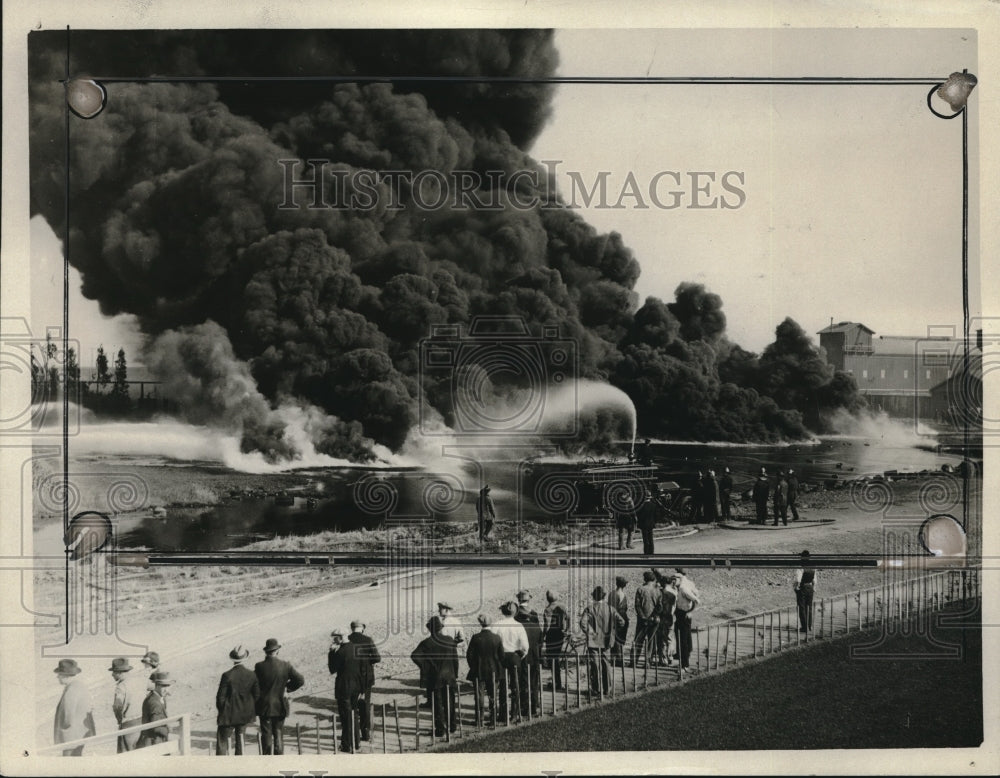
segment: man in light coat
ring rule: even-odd
[[[112,707],[119,729],[126,729],[141,724],[142,704],[145,694],[138,678],[134,677],[133,669],[126,657],[120,657],[112,660],[110,671],[115,684]],[[119,735],[117,745],[118,754],[134,750],[139,735],[138,731],[127,735]]]
[[[58,744],[96,735],[91,696],[85,685],[78,677],[81,671],[76,661],[72,659],[61,659],[54,671],[58,680],[65,688],[56,709],[54,721],[54,732],[53,743]],[[63,750],[63,756],[80,756],[83,752],[83,745]]]

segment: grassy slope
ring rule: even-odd
[[[847,646],[872,642],[873,632],[814,646],[766,661],[672,688],[527,727],[473,739],[446,750],[457,752],[521,752],[561,750],[671,750],[974,747],[982,742],[982,630],[969,618],[966,629],[935,627],[933,634],[938,641],[961,644],[966,643],[963,659],[851,659]],[[921,637],[888,636],[882,647],[901,654],[914,653],[928,646]]]

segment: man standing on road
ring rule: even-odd
[[[637,510],[637,524],[642,537],[644,555],[651,555],[655,553],[653,532],[659,516],[659,506],[648,491],[644,491],[642,503]]]
[[[792,521],[799,521],[800,519],[797,509],[797,500],[799,489],[799,481],[793,469],[789,469],[787,479],[788,491],[787,506],[792,515]]]
[[[634,503],[630,495],[625,495],[624,502],[624,506],[621,510],[615,511],[615,516],[617,529],[618,549],[623,550],[624,548],[633,549],[632,537],[636,527],[636,513]],[[623,537],[627,532],[626,544],[623,545]]]
[[[529,639],[523,625],[514,618],[517,608],[517,603],[510,601],[501,605],[502,618],[493,623],[493,631],[501,637],[504,650],[504,672],[501,677],[500,719],[505,722],[510,709],[512,720],[519,721],[520,701],[520,688],[523,683],[522,674],[522,660],[529,652]]]
[[[616,629],[621,623],[621,616],[605,601],[605,592],[601,586],[596,586],[592,593],[592,601],[581,614],[580,625],[583,634],[588,655],[589,678],[591,691],[602,696],[610,689],[610,679],[611,669],[608,657],[610,650],[615,643]]]
[[[797,607],[800,625],[799,630],[808,633],[812,629],[813,607],[812,609],[816,576],[816,571],[810,567],[810,554],[809,550],[803,550],[800,556],[802,566],[795,571],[794,586],[796,597]]]
[[[643,585],[638,588],[635,595],[636,630],[635,637],[635,655],[636,659],[641,655],[645,657],[644,661],[646,666],[650,666],[656,647],[655,643],[658,627],[661,591],[655,582],[655,573],[648,570],[643,573]]]
[[[788,494],[788,483],[785,477],[784,471],[779,470],[778,477],[773,496],[774,518],[773,526],[778,526],[779,517],[783,522],[783,526],[787,526],[788,522],[787,510]]]
[[[81,671],[76,661],[72,659],[60,659],[54,671],[59,682],[65,687],[56,709],[54,721],[54,743],[58,744],[96,735],[91,696],[83,682],[77,677]],[[62,756],[82,756],[84,746],[81,745],[63,750]]]
[[[521,716],[529,716],[529,710],[532,716],[539,715],[541,696],[541,645],[542,629],[538,613],[529,607],[530,593],[523,589],[517,593],[518,609],[514,619],[523,626],[528,637],[529,645],[528,653],[523,659],[523,676],[524,682],[521,688]]]
[[[216,755],[228,755],[230,735],[234,737],[234,751],[237,756],[244,755],[244,738],[246,726],[254,721],[260,694],[259,685],[256,674],[243,666],[243,661],[249,657],[249,651],[240,645],[230,650],[229,657],[233,664],[232,668],[221,675],[216,697],[217,717]]]
[[[260,687],[260,696],[257,713],[259,717],[263,755],[283,755],[283,725],[290,711],[290,707],[286,692],[293,692],[302,687],[305,679],[292,665],[276,656],[282,646],[276,638],[268,638],[264,647],[265,659],[255,665],[254,671]]]
[[[542,634],[543,658],[551,667],[554,689],[560,692],[563,688],[561,666],[564,654],[563,647],[570,629],[569,614],[558,600],[558,595],[551,590],[546,590],[547,605],[543,612],[542,619],[543,630]]]
[[[765,468],[761,468],[759,475],[754,484],[752,495],[756,510],[756,520],[758,524],[765,525],[768,517],[768,509],[769,485]]]
[[[468,678],[473,684],[475,690],[476,716],[477,725],[482,726],[485,722],[485,699],[489,701],[490,722],[495,725],[498,723],[496,706],[495,690],[502,685],[500,679],[503,672],[504,649],[501,637],[491,630],[489,616],[481,613],[476,618],[482,629],[470,638],[466,656],[469,668]]]
[[[676,568],[677,597],[675,607],[675,632],[679,655],[681,672],[687,672],[689,668],[690,655],[692,650],[691,619],[690,614],[699,602],[699,594],[696,586],[685,574],[683,568]]]
[[[719,481],[719,492],[721,512],[722,521],[731,521],[731,497],[733,486],[733,481],[729,467],[725,467],[721,478]]]
[[[615,643],[611,650],[611,660],[619,665],[624,666],[623,656],[629,627],[628,604],[628,598],[625,591],[628,581],[622,576],[616,576],[616,590],[610,594],[609,600],[611,606],[620,617],[615,632]]]
[[[127,658],[120,657],[112,660],[110,671],[115,682],[115,686],[112,707],[119,729],[126,729],[141,724],[142,704],[145,693],[139,684],[139,680],[131,675],[132,668]],[[140,734],[136,732],[126,735],[118,735],[117,752],[122,753],[133,750]]]
[[[714,470],[709,469],[703,481],[703,506],[706,523],[714,523],[718,521],[719,486],[715,474]]]
[[[495,507],[492,499],[490,496],[490,487],[487,483],[480,491],[476,504],[479,534],[479,540],[482,542],[487,539],[496,519]]]

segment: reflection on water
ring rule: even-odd
[[[327,530],[348,531],[431,520],[469,522],[471,532],[476,518],[475,501],[484,480],[490,484],[499,522],[520,518],[543,522],[566,514],[541,506],[532,491],[529,472],[564,472],[571,476],[578,468],[573,464],[548,463],[540,466],[483,461],[481,474],[428,473],[419,471],[315,470],[303,475],[302,492],[289,492],[286,498],[247,496],[207,508],[170,508],[163,517],[118,518],[119,541],[123,547],[144,547],[159,551],[211,551],[237,548],[262,539],[313,534]],[[726,465],[732,471],[736,492],[748,488],[762,466],[772,475],[779,469],[795,468],[801,481],[819,486],[830,481],[844,481],[894,470],[902,472],[939,471],[943,465],[958,466],[961,457],[879,439],[831,438],[812,445],[741,447],[654,443],[648,449],[654,464],[661,468],[664,477],[685,485],[699,469],[714,469],[718,475]]]

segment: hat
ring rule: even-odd
[[[603,588],[600,586],[596,586],[592,592],[592,596],[595,601],[598,601],[604,598],[605,594]]]
[[[153,651],[147,651],[145,655],[140,660],[142,663],[154,668],[158,666],[160,662],[160,658],[158,653]]]
[[[112,672],[126,672],[131,670],[132,668],[127,658],[121,657],[112,660],[111,667],[107,669]]]
[[[811,553],[807,550],[803,550],[800,555],[802,557],[809,557]]]
[[[518,591],[516,596],[519,603],[529,601],[531,598],[531,594],[526,590],[522,589]]]
[[[272,653],[276,651],[281,648],[281,644],[279,642],[276,638],[268,638],[265,645],[263,650],[267,653]]]
[[[365,623],[356,619],[351,621],[350,625],[351,629],[363,628],[367,627]]]
[[[653,582],[656,578],[655,574],[651,571],[645,571],[643,574],[643,578],[644,582]]]
[[[343,632],[341,629],[337,628],[338,629],[334,629],[331,633],[331,637],[340,636],[338,637],[343,637]]]
[[[500,610],[506,615],[510,615],[516,612],[517,608],[517,604],[513,601],[507,601],[500,606]]]
[[[790,468],[789,467],[788,471],[787,471],[789,475],[793,474],[795,472],[794,469]]]
[[[81,671],[75,659],[61,659],[54,671],[57,675],[74,676],[80,673]]]
[[[445,602],[438,602],[436,607],[440,610],[454,610],[452,606]]]
[[[429,619],[425,626],[433,636],[439,633],[443,627],[443,623],[440,617],[435,615]]]
[[[480,613],[477,617],[478,622],[481,626],[486,627],[490,625],[491,621],[490,617],[484,613]]]
[[[685,571],[683,568],[677,567],[676,569],[675,567],[675,572],[681,576],[685,575]]]
[[[164,671],[156,671],[150,676],[150,680],[157,686],[166,686],[174,684],[168,672]]]
[[[616,576],[615,580],[616,586],[620,587],[624,587],[627,585],[627,581],[625,577],[621,576]]]
[[[484,492],[489,492],[490,490],[490,486],[487,484],[479,491]]]
[[[245,659],[249,656],[249,651],[241,645],[238,645],[231,650],[229,654],[229,658],[234,661],[241,661]]]
[[[548,589],[545,594],[547,601],[551,602],[555,602],[558,598],[558,594],[552,590]]]

